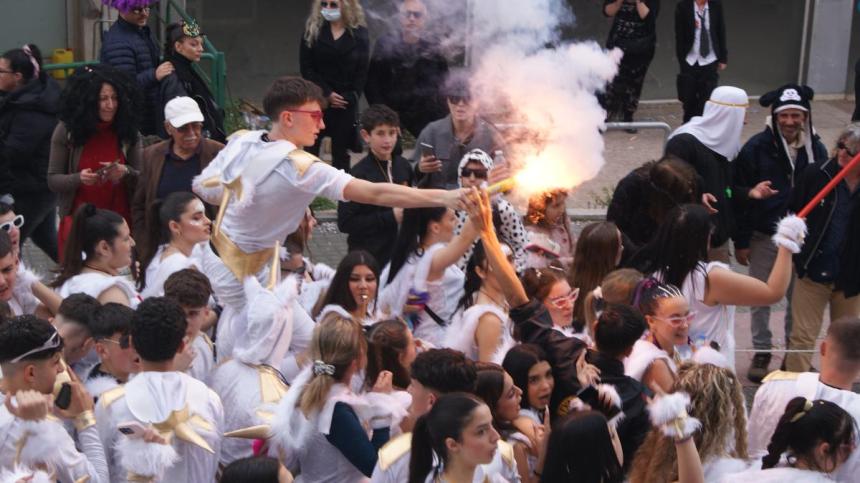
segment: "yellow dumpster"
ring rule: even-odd
[[[74,63],[74,57],[72,49],[54,49],[51,58],[51,63],[56,64]],[[52,71],[51,74],[55,79],[64,79],[71,75],[74,69],[61,69]]]

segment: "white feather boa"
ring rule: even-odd
[[[44,419],[37,421],[22,421],[22,427],[27,437],[26,442],[21,449],[19,461],[24,467],[35,467],[41,464],[56,468],[63,464],[58,458],[59,452],[46,451],[47,448],[52,448],[66,444],[64,441],[68,439],[69,435],[61,424],[53,420]]]
[[[666,394],[655,397],[649,405],[648,409],[651,421],[653,425],[661,430],[665,436],[680,439],[686,438],[691,435],[701,427],[701,422],[697,419],[687,415],[687,408],[690,403],[689,395],[683,392],[677,392],[670,394]]]
[[[17,483],[21,482],[34,483],[51,483],[56,480],[50,475],[44,471],[36,469],[32,469],[20,466],[16,466],[11,469],[4,469],[0,475],[0,483]]]
[[[179,460],[179,455],[171,444],[149,443],[141,439],[121,436],[115,445],[121,467],[127,471],[138,475],[152,477],[159,479],[163,476],[164,472]]]

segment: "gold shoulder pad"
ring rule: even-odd
[[[796,380],[801,373],[776,370],[767,375],[763,380],[763,382],[776,381]]]
[[[259,375],[259,379],[262,403],[278,403],[284,396],[289,388],[283,381],[281,375],[272,367],[264,365],[258,365],[257,370]]]
[[[322,162],[318,157],[305,151],[300,149],[292,150],[287,156],[300,176],[303,176],[312,164],[316,162]]]
[[[516,464],[514,451],[514,447],[509,443],[503,440],[499,439],[497,443],[500,454],[506,465],[516,468]]]
[[[121,385],[104,392],[99,398],[98,403],[104,405],[102,406],[106,408],[125,395],[124,386]]]
[[[379,467],[383,470],[387,470],[398,460],[403,456],[409,453],[411,449],[412,432],[408,433],[404,433],[387,442],[378,452],[378,461]]]

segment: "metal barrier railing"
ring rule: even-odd
[[[663,131],[664,135],[664,145],[672,131],[672,129],[670,125],[664,122],[644,121],[639,121],[635,122],[606,122],[606,131],[615,131],[631,129],[655,129]]]

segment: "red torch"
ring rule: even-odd
[[[818,203],[827,196],[850,171],[860,163],[860,153],[858,153],[848,164],[844,166],[828,184],[814,197],[809,201],[797,215],[799,217],[805,219]]]

